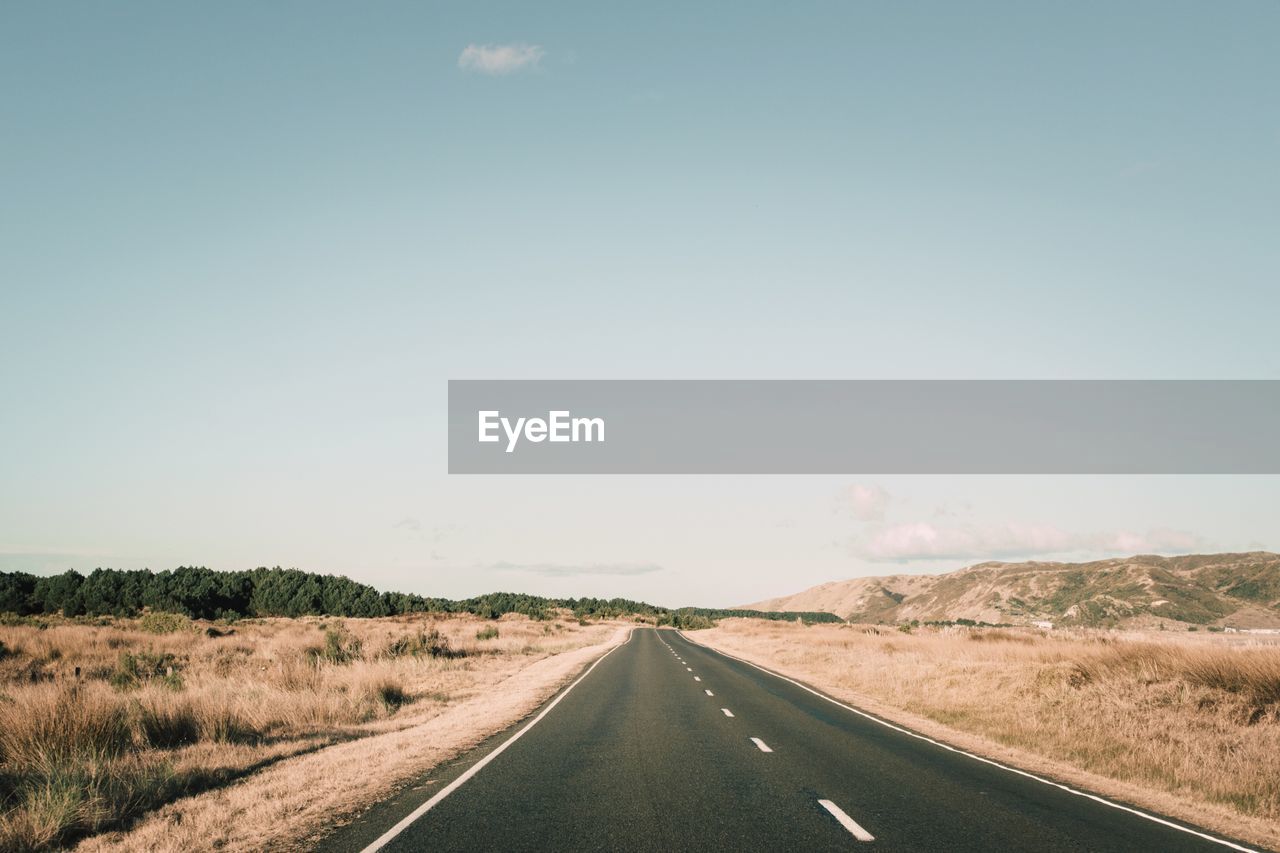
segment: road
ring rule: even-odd
[[[671,630],[639,629],[533,717],[497,737],[416,787],[375,809],[322,844],[323,850],[446,851],[737,851],[760,850],[972,851],[1223,851],[1248,847],[1190,832],[949,749],[837,704],[799,684],[701,646]]]

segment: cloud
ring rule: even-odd
[[[882,521],[891,498],[890,494],[878,485],[855,484],[847,489],[844,496],[850,507],[853,515],[857,520],[873,522]]]
[[[1124,530],[1085,534],[1071,533],[1053,525],[1009,523],[992,526],[941,526],[926,522],[914,522],[889,526],[876,531],[869,540],[854,549],[859,555],[877,561],[900,561],[952,559],[971,560],[1022,558],[1077,552],[1116,554],[1187,552],[1201,548],[1205,543],[1198,537],[1183,531],[1160,528],[1141,533]]]
[[[417,519],[412,517],[406,516],[395,523],[391,529],[404,529],[416,532],[420,532],[422,528],[421,522]]]
[[[1093,538],[1091,550],[1132,554],[1139,553],[1188,552],[1203,548],[1205,544],[1201,538],[1187,532],[1164,528],[1157,528],[1142,534],[1122,530],[1110,533],[1099,534]]]
[[[517,564],[506,562],[490,564],[489,569],[497,571],[526,573],[554,577],[565,577],[587,575],[630,576],[653,573],[662,571],[662,567],[651,563],[578,564],[553,564],[549,563],[527,564]]]
[[[500,45],[483,45],[469,44],[461,53],[458,59],[458,67],[464,70],[495,76],[505,75],[522,70],[537,67],[545,52],[541,46],[519,43]]]

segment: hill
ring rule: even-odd
[[[1142,555],[1083,563],[1039,562],[986,562],[945,574],[868,577],[827,583],[801,592],[748,606],[760,610],[823,610],[854,621],[879,623],[970,620],[994,623],[1025,624],[1042,619],[1069,625],[1114,626],[1173,622],[1194,625],[1280,628],[1280,555],[1268,552],[1166,557]]]

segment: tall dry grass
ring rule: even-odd
[[[491,661],[549,654],[582,645],[590,632],[575,624],[504,617],[500,636],[484,630],[490,625],[472,617],[430,618],[255,620],[219,627],[156,614],[137,620],[99,620],[96,624],[42,619],[0,627],[0,850],[44,850],[123,823],[176,797],[227,784],[280,758],[422,721],[452,702],[486,688]]]
[[[1026,630],[922,629],[910,634],[883,628],[851,626],[804,626],[729,619],[715,629],[696,634],[696,639],[792,674],[854,701],[867,696],[876,703],[1094,774],[1265,821],[1280,823],[1280,645],[1224,635],[1082,633],[1054,634]]]

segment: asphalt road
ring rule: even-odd
[[[1220,851],[1249,848],[1212,840],[948,749],[855,712],[790,681],[698,645],[672,630],[639,629],[551,703],[532,726],[525,720],[322,843],[326,850],[362,850],[377,844],[385,851],[734,851],[765,850],[970,851]]]

